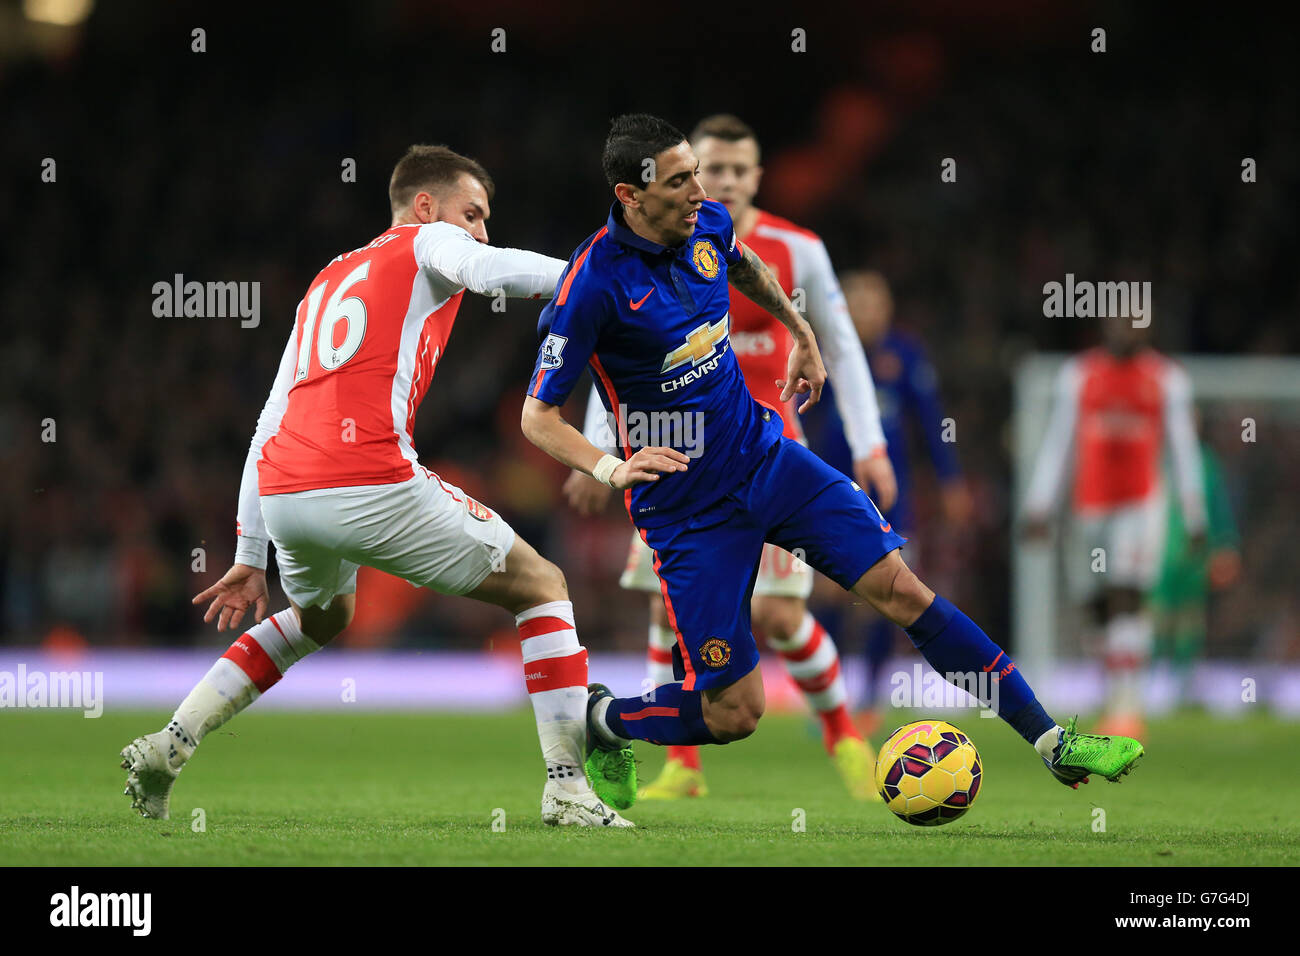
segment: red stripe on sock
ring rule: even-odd
[[[651,662],[658,664],[666,664],[670,665],[672,662],[672,656],[671,651],[655,647],[648,647],[648,657]]]
[[[273,614],[269,619],[279,634],[289,650],[298,658],[298,655],[296,651],[288,640],[276,618]]]
[[[674,717],[679,716],[679,708],[673,707],[648,707],[634,713],[620,715],[620,719],[625,722],[631,720],[637,720],[649,717]]]
[[[840,676],[840,665],[837,657],[827,669],[820,673],[806,678],[796,678],[795,683],[803,691],[809,693],[816,693],[826,689]]]
[[[264,693],[281,679],[282,675],[270,657],[257,641],[246,633],[234,642],[222,657],[230,660],[250,678],[260,693]]]
[[[534,618],[517,626],[522,639],[526,639],[566,630],[577,630],[574,624],[555,617],[545,616]]]
[[[844,738],[862,739],[860,734],[854,726],[846,705],[842,704],[832,710],[819,713],[823,728],[823,740],[825,748],[829,753],[833,753],[835,745]]]
[[[670,745],[666,752],[666,760],[677,760],[689,769],[700,770],[701,766],[698,746]]]
[[[1132,670],[1140,668],[1145,662],[1144,655],[1128,652],[1113,652],[1105,655],[1105,665],[1108,670]]]
[[[587,651],[583,649],[577,653],[557,658],[548,658],[537,661],[529,662],[524,665],[526,686],[528,694],[577,686],[585,687],[587,683],[588,671]]]
[[[820,624],[814,621],[813,629],[808,641],[803,647],[793,650],[780,652],[783,659],[792,662],[798,662],[810,658],[820,647],[826,631]]]

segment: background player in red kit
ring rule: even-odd
[[[1104,347],[1091,349],[1067,361],[1059,374],[1055,404],[1025,503],[1025,534],[1032,539],[1047,536],[1049,514],[1056,503],[1073,459],[1073,533],[1066,567],[1068,583],[1075,600],[1090,601],[1104,627],[1104,659],[1107,676],[1107,709],[1100,732],[1128,736],[1143,732],[1141,682],[1153,645],[1153,620],[1145,598],[1157,580],[1167,519],[1160,479],[1163,442],[1168,442],[1175,481],[1189,540],[1203,543],[1207,524],[1189,378],[1180,366],[1145,345],[1144,329],[1134,327],[1129,318],[1107,319]]]
[[[816,234],[752,205],[761,180],[760,147],[754,130],[734,115],[720,114],[702,119],[688,138],[700,164],[699,181],[711,198],[723,203],[735,223],[735,235],[763,261],[791,300],[796,302],[816,334],[852,455],[854,478],[887,512],[896,497],[896,482],[886,448],[872,377],[824,244]],[[764,547],[752,598],[753,627],[776,650],[822,723],[824,745],[853,796],[862,799],[879,799],[873,783],[874,754],[851,720],[837,646],[827,631],[806,608],[814,573],[807,564],[773,544]],[[789,331],[774,316],[733,287],[730,305],[730,341],[750,393],[760,402],[780,410],[786,438],[804,441],[795,399],[782,403],[779,385],[793,342]],[[653,552],[634,531],[621,587],[650,593],[649,672],[653,687],[672,682],[672,649],[676,642],[653,567]],[[669,746],[663,773],[640,793],[645,799],[670,799],[706,795],[698,746]],[[570,502],[583,514],[604,506],[613,490],[578,470],[565,483]],[[593,389],[584,433],[592,443],[612,452],[617,436],[605,424],[604,408]]]
[[[367,244],[335,258],[313,279],[303,299],[248,454],[241,486],[235,564],[222,579],[193,600],[210,602],[204,621],[218,617],[218,629],[236,628],[251,607],[258,623],[243,633],[185,698],[164,730],[138,738],[121,751],[132,805],[147,817],[167,819],[172,784],[200,741],[274,685],[291,665],[321,647],[347,627],[354,613],[357,567],[372,566],[432,590],[495,604],[515,614],[521,637],[525,675],[548,775],[542,798],[542,821],[552,825],[631,826],[592,793],[584,772],[587,654],[578,641],[564,575],[517,535],[497,514],[419,465],[413,445],[414,418],[445,349],[464,291],[532,298],[551,295],[565,263],[536,253],[487,246],[492,180],[478,163],[441,146],[412,146],[396,166],[390,183],[391,227]],[[281,582],[292,606],[263,620],[268,600],[265,572],[269,539],[276,545]]]

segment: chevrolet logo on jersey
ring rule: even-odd
[[[660,373],[666,373],[683,365],[689,360],[694,367],[714,355],[717,350],[717,344],[727,337],[729,322],[729,313],[713,325],[703,324],[686,335],[686,344],[667,354]]]

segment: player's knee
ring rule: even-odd
[[[304,634],[319,646],[323,646],[334,639],[350,625],[355,615],[355,595],[337,595],[328,608],[312,607],[300,609],[298,613],[300,625]]]
[[[720,742],[732,742],[744,739],[754,733],[762,716],[762,708],[743,707],[730,709],[718,715],[716,720],[710,722],[710,730]]]
[[[936,595],[909,569],[904,566],[903,571],[896,577],[894,585],[895,602],[900,605],[906,617],[918,617],[929,607]]]
[[[934,593],[895,554],[871,569],[864,577],[866,593],[860,595],[865,597],[885,616],[896,623],[905,626],[916,620],[929,606],[934,599]]]
[[[747,694],[741,696],[716,702],[709,710],[706,721],[713,735],[722,742],[731,742],[743,739],[753,734],[765,710],[765,700],[762,694]]]
[[[787,640],[797,633],[802,623],[805,610],[803,602],[792,598],[765,598],[755,602],[753,610],[753,628],[770,639]]]
[[[568,600],[567,582],[563,571],[555,564],[539,557],[538,563],[533,576],[533,597],[537,603]]]

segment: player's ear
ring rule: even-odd
[[[756,188],[760,186],[762,177],[765,168],[759,165],[754,168],[754,183]]]
[[[616,199],[625,206],[636,208],[640,205],[639,190],[630,184],[624,183],[617,183],[614,188]]]
[[[418,192],[411,203],[417,219],[423,223],[431,223],[437,221],[438,202],[434,195],[426,191]]]

